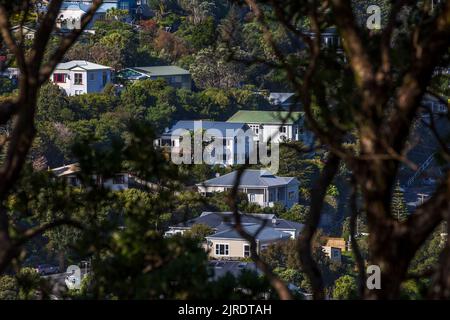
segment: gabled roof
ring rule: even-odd
[[[243,224],[243,227],[246,232],[255,238],[255,240],[264,241],[270,241],[277,240],[290,239],[291,235],[285,232],[274,229],[275,228],[265,226],[261,231],[261,224]],[[205,238],[207,239],[243,239],[241,235],[233,228],[231,228],[226,230],[218,232],[209,236]]]
[[[128,68],[139,72],[140,72],[149,76],[165,76],[184,75],[189,75],[190,73],[189,71],[181,68],[177,66],[151,66],[149,67],[140,67]]]
[[[169,228],[172,229],[187,229],[197,224],[203,224],[219,231],[222,231],[231,227],[234,225],[233,212],[203,212],[199,217],[183,222]],[[258,223],[261,224],[264,220],[266,226],[275,228],[276,229],[301,231],[304,225],[296,222],[278,218],[273,214],[245,214],[241,213],[241,223],[250,224]]]
[[[67,165],[60,167],[51,169],[51,170],[56,176],[61,177],[78,173],[81,171],[80,167],[78,163],[74,163],[72,164]]]
[[[227,122],[241,122],[246,123],[269,124],[277,124],[281,125],[285,119],[285,124],[292,124],[302,118],[303,114],[302,112],[292,112],[290,115],[288,111],[270,111],[248,110],[240,110],[227,120]]]
[[[266,187],[287,185],[291,182],[299,183],[295,177],[284,177],[276,176],[267,171],[262,170],[246,169],[241,177],[240,184],[241,187]],[[232,172],[203,182],[196,186],[217,186],[232,187],[236,180],[237,174],[237,170]]]
[[[227,130],[233,131],[233,132],[239,129],[246,131],[249,127],[244,123],[233,123],[214,121],[192,120],[183,120],[177,122],[171,129],[163,134],[163,136],[170,136],[174,131],[178,129],[182,129],[187,130],[192,132],[198,130],[206,130],[215,129],[220,131],[223,137],[231,137],[227,132]]]
[[[67,62],[58,64],[55,70],[70,70],[77,67],[87,70],[108,70],[112,69],[110,67],[97,64],[83,60],[74,60]]]
[[[269,101],[273,104],[282,104],[289,100],[289,99],[295,95],[294,93],[277,93],[273,92],[269,94]]]

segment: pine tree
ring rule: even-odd
[[[397,183],[393,193],[391,205],[392,213],[394,217],[398,220],[402,220],[406,219],[408,214],[405,200],[403,191],[402,190],[398,181]]]

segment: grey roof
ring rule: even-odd
[[[227,134],[227,130],[234,130],[233,131],[240,129],[245,130],[249,129],[247,125],[243,123],[234,123],[214,121],[209,121],[197,120],[199,121],[191,120],[183,120],[177,122],[171,129],[163,134],[163,136],[171,136],[172,132],[178,129],[184,129],[189,131],[200,130],[206,130],[215,129],[220,131],[223,137],[231,137]]]
[[[216,230],[221,231],[229,228],[234,225],[233,212],[203,212],[199,217],[183,222],[169,228],[172,229],[187,229],[196,224],[204,224]],[[273,214],[241,214],[241,222],[247,224],[253,224],[257,223],[261,224],[264,219],[267,227],[284,230],[292,230],[301,231],[305,225],[296,222],[278,218]]]
[[[296,94],[292,93],[276,93],[274,92],[269,94],[269,101],[274,104],[282,104],[286,102],[288,100]]]
[[[286,239],[286,240],[291,238],[291,235],[285,232],[276,229],[272,227],[265,226],[261,230],[261,224],[243,224],[243,229],[249,234],[255,238],[255,240],[264,241],[270,241]],[[223,231],[221,231],[209,236],[205,239],[244,239],[234,228],[230,228]]]
[[[189,71],[176,66],[153,66],[149,67],[139,67],[129,68],[131,69],[145,74],[151,76],[163,76],[184,75],[189,75],[190,73]]]
[[[241,187],[262,187],[281,186],[286,185],[293,181],[299,183],[295,177],[284,177],[276,176],[267,171],[263,170],[246,169],[241,177],[240,184]],[[232,172],[203,182],[204,183],[197,184],[197,186],[222,186],[229,187],[233,186],[236,180],[237,176],[237,170]]]
[[[104,70],[111,69],[110,67],[97,64],[93,63],[83,60],[74,60],[67,62],[58,64],[55,70],[70,70],[74,68],[79,67],[86,70]]]
[[[214,276],[213,274],[212,280],[216,280],[223,277],[228,273],[232,274],[234,277],[238,277],[243,271],[252,271],[261,274],[261,271],[258,270],[254,262],[233,261],[219,260],[212,260],[207,263],[209,268],[214,271]]]

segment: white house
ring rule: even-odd
[[[310,144],[312,142],[313,138],[312,134],[304,129],[303,112],[273,111],[245,110],[240,110],[227,120],[227,122],[235,123],[235,122],[247,124],[254,132],[255,136],[255,140],[261,140],[266,143],[271,139],[274,143],[278,143],[288,141],[302,141],[306,144]]]
[[[201,133],[203,141],[207,146],[201,145],[199,149],[202,153],[206,148],[210,148],[210,156],[209,163],[215,165],[222,165],[226,166],[238,164],[239,163],[244,164],[253,149],[253,135],[251,130],[246,124],[240,123],[233,123],[213,121],[203,121],[183,120],[176,123],[172,128],[167,130],[159,139],[155,141],[156,145],[162,147],[168,147],[172,153],[177,153],[181,155],[187,150],[183,150],[183,142],[185,138],[182,133]],[[191,155],[195,152],[195,148],[200,145],[195,143],[195,139],[191,138]],[[220,149],[212,150],[212,142],[213,140],[220,145]],[[203,162],[208,163],[203,157]]]
[[[273,207],[275,203],[279,203],[285,207],[290,208],[299,201],[299,181],[294,177],[284,177],[276,176],[267,171],[261,170],[254,170],[248,169],[243,172],[240,180],[239,191],[247,194],[249,202],[257,204],[263,207]],[[216,192],[221,192],[230,191],[236,182],[237,170],[230,173],[208,180],[196,185],[199,193],[206,195]]]
[[[99,175],[92,175],[92,182],[103,187],[112,191],[118,191],[125,190],[129,189],[133,179],[130,174],[124,173],[119,173],[114,175],[110,178],[104,178]],[[79,165],[76,163],[73,164],[67,165],[60,167],[52,169],[51,170],[56,176],[60,178],[65,180],[68,185],[75,187],[82,187],[82,182],[79,177],[80,169]]]
[[[208,226],[215,232],[219,232],[234,226],[235,224],[233,212],[203,212],[200,216],[177,224],[169,227],[169,230],[164,234],[167,236],[178,234],[183,234],[194,226],[199,224]],[[290,235],[291,239],[296,239],[299,235],[304,226],[304,225],[300,223],[279,218],[274,214],[248,213],[250,214],[239,213],[240,215],[242,224],[260,224],[264,223],[265,225],[279,231],[284,232]]]
[[[58,64],[50,79],[52,82],[62,88],[69,96],[74,95],[78,95],[88,93],[92,93],[101,92],[107,83],[111,82],[111,68],[106,66],[101,65],[82,60],[74,60],[64,63]]]

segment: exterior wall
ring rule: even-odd
[[[291,207],[299,202],[299,184],[296,182],[291,182],[287,187],[287,196],[286,200],[285,205],[287,208],[291,208]]]
[[[223,148],[222,152],[225,158],[225,159],[220,158],[216,157],[212,157],[213,161],[217,163],[217,164],[221,164],[226,166],[230,166],[238,164],[240,159],[244,158],[244,159],[240,161],[245,161],[246,158],[248,158],[253,149],[253,144],[251,143],[249,138],[246,138],[245,145],[244,155],[238,155],[238,143],[235,138],[225,138],[222,144]],[[154,146],[169,146],[175,149],[181,149],[181,144],[180,137],[171,137],[170,140],[167,138],[161,138],[154,141]],[[193,152],[195,150],[190,150]]]
[[[184,89],[191,90],[192,88],[192,84],[191,75],[169,75],[167,76],[151,76],[150,79],[154,80],[159,79],[163,79],[170,85],[178,89]]]
[[[103,180],[101,178],[100,180],[104,188],[108,189],[112,191],[118,191],[125,190],[129,189],[129,175],[127,174],[117,174],[115,178],[111,178]],[[64,177],[64,178],[68,184],[74,187],[82,187],[81,182],[75,174],[71,174]],[[93,175],[92,179],[97,182],[97,176]],[[118,180],[116,179],[120,177],[118,176],[122,177]]]
[[[324,252],[332,261],[337,262],[341,262],[341,257],[342,259],[341,253],[341,249],[333,247],[327,246],[322,246],[322,249]]]
[[[214,258],[233,259],[240,258],[244,258],[244,245],[250,245],[247,241],[239,239],[208,239],[208,248],[209,252],[208,253],[209,257]],[[223,244],[228,245],[228,255],[216,255],[216,244]]]
[[[263,207],[273,207],[276,203],[280,203],[287,208],[290,208],[299,201],[298,190],[299,186],[298,183],[291,183],[286,186],[266,188],[246,188],[240,187],[239,190],[247,195],[249,202],[257,204]],[[221,186],[212,186],[206,187],[199,185],[198,188],[198,192],[203,194],[207,193],[222,192],[232,188],[232,186],[227,187]]]
[[[83,69],[79,68],[75,68],[71,70],[55,70],[51,77],[50,76],[50,81],[54,82],[53,75],[56,74],[65,74],[66,76],[65,82],[60,82],[54,83],[63,89],[68,96],[83,94],[88,93],[92,93],[101,92],[104,88],[107,83],[111,82],[111,70],[91,70],[87,71]],[[82,74],[82,84],[75,84],[75,74]],[[103,75],[105,72],[106,82],[104,83]]]

